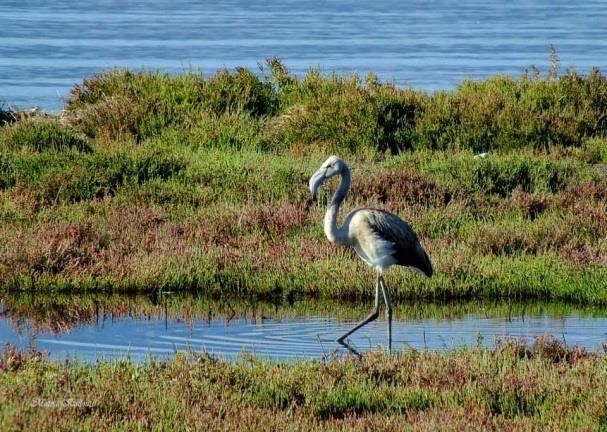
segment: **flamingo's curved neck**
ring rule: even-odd
[[[349,167],[344,164],[340,174],[341,174],[341,180],[338,188],[333,196],[324,218],[324,230],[326,235],[330,242],[337,244],[347,244],[347,234],[345,231],[344,227],[338,228],[337,225],[337,219],[340,206],[347,194],[351,185],[351,173]]]

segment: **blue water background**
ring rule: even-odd
[[[244,66],[254,68],[267,57],[279,56],[295,74],[302,75],[311,67],[321,67],[324,71],[341,73],[374,71],[383,79],[395,81],[399,86],[410,86],[432,91],[451,88],[466,77],[479,78],[497,74],[519,75],[532,64],[545,73],[549,65],[549,45],[556,46],[563,70],[572,67],[584,72],[594,66],[604,68],[607,64],[607,4],[603,1],[446,1],[354,1],[350,0],[298,1],[275,0],[271,1],[105,0],[86,1],[58,0],[1,0],[0,5],[0,103],[24,108],[37,105],[49,111],[60,110],[70,88],[92,74],[113,67],[157,69],[173,73],[193,69],[209,74],[222,67]]]

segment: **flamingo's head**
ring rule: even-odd
[[[321,185],[328,179],[332,177],[341,173],[345,163],[342,159],[337,156],[332,155],[328,158],[314,174],[309,181],[309,186],[312,196],[312,200],[316,199],[317,192]]]

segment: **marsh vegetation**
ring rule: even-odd
[[[0,357],[0,416],[5,429],[67,430],[72,428],[128,430],[153,428],[171,430],[177,425],[183,428],[207,428],[227,430],[370,430],[401,430],[405,427],[415,430],[463,430],[479,428],[517,430],[600,430],[606,426],[607,356],[564,346],[555,340],[543,338],[532,344],[507,341],[498,343],[491,349],[469,347],[443,353],[410,351],[390,357],[381,352],[369,354],[361,360],[351,359],[320,362],[310,361],[287,365],[265,362],[246,357],[236,363],[227,363],[199,354],[179,354],[171,362],[155,361],[139,364],[126,360],[88,365],[75,362],[49,362],[36,353],[24,353],[6,349]]]
[[[324,240],[321,225],[323,203],[309,207],[306,180],[328,153],[337,152],[350,161],[354,169],[353,190],[345,206],[380,206],[398,214],[414,226],[436,265],[436,277],[424,281],[400,269],[389,274],[395,298],[542,298],[601,304],[607,302],[606,254],[607,128],[607,79],[599,72],[542,77],[532,73],[517,78],[501,77],[462,83],[456,90],[428,94],[382,83],[373,77],[323,75],[313,69],[302,80],[290,75],[280,62],[272,59],[261,76],[248,70],[220,71],[208,78],[194,72],[175,76],[152,72],[110,71],[87,79],[73,90],[62,117],[28,117],[6,122],[0,129],[0,283],[4,289],[146,291],[152,289],[190,289],[212,293],[253,294],[263,297],[305,295],[330,298],[357,298],[372,295],[368,288],[373,276],[345,250],[333,248]],[[477,152],[489,152],[488,158],[475,158]]]
[[[498,76],[482,81],[465,81],[453,90],[433,93],[398,88],[371,75],[342,77],[312,70],[303,78],[294,77],[277,59],[270,59],[260,74],[246,69],[224,70],[207,77],[195,72],[173,75],[147,71],[112,70],[89,78],[73,89],[63,114],[56,116],[20,116],[2,111],[0,130],[0,289],[53,294],[65,321],[34,301],[12,300],[12,313],[33,316],[41,326],[67,329],[89,319],[100,300],[73,300],[72,294],[196,291],[207,299],[252,298],[281,302],[304,298],[328,302],[370,298],[374,274],[347,251],[327,244],[320,224],[327,195],[310,207],[306,181],[329,153],[338,153],[353,166],[353,188],[345,207],[372,206],[393,211],[412,224],[434,263],[435,277],[424,280],[401,268],[387,275],[394,300],[432,301],[478,299],[504,300],[539,299],[602,307],[607,304],[607,79],[598,69],[583,76],[571,70],[559,76],[557,64],[545,78],[533,70],[517,78]],[[230,429],[295,427],[305,430],[401,428],[404,422],[414,428],[540,428],[601,430],[607,423],[606,355],[566,346],[549,338],[532,343],[505,341],[492,348],[469,347],[441,353],[408,351],[391,358],[380,352],[357,359],[302,362],[290,367],[252,359],[230,364],[199,354],[178,355],[174,360],[137,364],[128,360],[88,365],[70,361],[58,363],[8,347],[0,358],[0,422],[8,428],[132,428],[215,425]],[[85,405],[40,407],[22,401],[85,400]],[[110,302],[120,312],[120,301]]]

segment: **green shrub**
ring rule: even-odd
[[[196,150],[202,148],[234,149],[238,150],[245,149],[259,150],[264,148],[264,143],[262,135],[262,122],[246,113],[229,113],[222,115],[218,115],[203,111],[196,119],[196,123],[184,137],[192,149]]]
[[[353,152],[365,147],[394,153],[411,148],[446,149],[470,149],[476,152],[500,149],[516,149],[530,147],[547,150],[553,146],[580,146],[586,137],[603,136],[607,131],[607,119],[603,114],[607,106],[607,79],[596,69],[584,77],[572,71],[558,79],[554,72],[547,78],[523,76],[519,79],[499,76],[482,81],[465,81],[454,90],[438,92],[430,96],[422,92],[396,88],[389,84],[382,84],[371,74],[363,85],[355,74],[346,79],[335,75],[324,76],[317,70],[312,70],[301,80],[288,76],[286,69],[271,62],[274,80],[279,87],[282,115],[270,122],[278,132],[273,140],[287,146],[313,144],[326,148]]]
[[[196,129],[204,146],[243,147],[243,139],[255,142],[254,147],[301,152],[307,149],[351,153],[362,151],[398,152],[411,149],[469,149],[475,152],[527,148],[547,150],[555,146],[581,146],[587,138],[606,136],[607,130],[607,79],[597,69],[584,76],[571,71],[558,79],[555,68],[546,79],[525,74],[519,79],[501,76],[479,81],[465,81],[455,89],[429,95],[420,91],[396,88],[392,83],[382,83],[373,75],[368,75],[363,83],[356,74],[346,77],[322,74],[318,69],[312,69],[302,78],[295,77],[276,59],[269,59],[270,76],[261,77],[242,67],[232,72],[224,69],[205,79],[200,73],[188,72],[177,76],[155,72],[114,70],[92,77],[73,89],[67,107],[69,121],[80,131],[92,136],[114,139],[125,137],[139,141],[160,136],[168,129],[175,128],[186,130]],[[220,133],[210,132],[209,127],[223,129]]]
[[[289,149],[302,146],[322,149],[328,151],[354,152],[361,148],[374,146],[377,127],[373,105],[368,92],[361,87],[357,76],[344,79],[335,75],[325,78],[317,71],[311,71],[297,86],[287,89],[287,94],[281,95],[285,100],[295,102],[290,105],[283,102],[283,113],[268,123],[267,133],[270,141],[275,148]]]
[[[192,114],[202,111],[207,111],[218,116],[227,113],[237,114],[241,113],[256,117],[273,114],[277,108],[277,100],[270,83],[262,81],[250,71],[238,68],[233,74],[224,69],[206,80],[198,73],[190,72],[179,75],[170,75],[157,72],[118,70],[109,71],[84,80],[83,84],[75,87],[67,104],[68,119],[78,129],[90,136],[102,136],[111,139],[127,136],[140,141],[146,138],[158,136],[168,127],[190,125]]]
[[[477,152],[498,149],[514,149],[530,146],[537,149],[547,149],[554,145],[571,146],[580,146],[585,138],[607,133],[607,120],[603,114],[607,106],[607,79],[596,70],[584,77],[572,71],[557,80],[531,79],[525,75],[519,79],[498,76],[484,81],[466,81],[453,91],[437,93],[418,122],[416,129],[419,147],[436,149],[467,148]]]
[[[262,80],[250,71],[244,68],[236,68],[235,72],[231,73],[226,69],[221,70],[207,80],[202,88],[201,101],[202,107],[213,113],[220,115],[226,113],[245,113],[255,117],[274,115],[278,110],[278,97],[271,83],[266,80]]]
[[[575,173],[575,167],[530,157],[508,157],[499,159],[490,159],[477,162],[474,167],[473,187],[480,192],[492,194],[498,194],[504,196],[519,188],[526,192],[543,191],[553,193],[562,189],[567,182]]]
[[[68,149],[74,149],[85,152],[90,152],[91,150],[87,140],[76,135],[72,131],[58,123],[56,119],[31,118],[33,119],[24,119],[4,126],[0,128],[0,151],[13,151],[26,150],[38,152],[46,151],[50,150],[55,151],[60,151]]]
[[[309,195],[307,184],[310,168],[293,158],[286,156],[268,156],[258,152],[240,151],[216,149],[218,150],[205,150],[193,156],[184,174],[184,182],[201,185],[208,188],[212,199],[216,199],[226,202],[237,202],[248,201],[269,203],[287,198],[298,200],[305,200]]]
[[[383,169],[398,170],[405,168],[413,169],[419,176],[428,174],[452,191],[460,191],[477,192],[484,196],[495,194],[504,197],[519,189],[523,192],[554,193],[561,191],[570,185],[575,185],[583,181],[589,181],[599,177],[593,167],[570,156],[562,158],[557,155],[536,154],[530,151],[499,153],[491,153],[485,158],[477,158],[469,151],[418,151],[411,153],[404,153],[386,160]]]
[[[603,138],[594,138],[586,141],[582,149],[582,160],[588,163],[594,164],[603,163],[603,164],[607,163],[607,140]]]
[[[199,103],[199,95],[203,80],[200,75],[187,74],[170,77],[165,74],[146,72],[134,72],[123,70],[116,70],[103,73],[84,80],[83,84],[73,88],[67,104],[67,119],[76,128],[89,136],[101,137],[111,140],[127,137],[139,140],[160,134],[164,128],[183,120],[184,114],[190,110],[194,110]]]
[[[60,201],[75,202],[115,195],[120,188],[127,184],[141,185],[152,179],[168,179],[185,169],[185,163],[179,156],[160,149],[149,149],[145,148],[134,152],[123,151],[109,152],[99,152],[91,154],[67,154],[53,153],[0,155],[0,168],[3,180],[0,184],[3,188],[12,187],[18,182],[37,196],[40,201],[47,203],[55,203]]]
[[[317,70],[311,70],[302,81],[288,81],[285,88],[280,89],[281,102],[283,109],[282,115],[273,119],[268,124],[269,140],[277,147],[290,148],[310,145],[314,148],[352,153],[362,149],[374,149],[393,153],[412,148],[414,136],[414,121],[423,109],[423,102],[428,97],[420,92],[398,90],[391,84],[381,84],[374,75],[369,75],[364,86],[355,74],[346,79],[335,75],[326,78]]]

